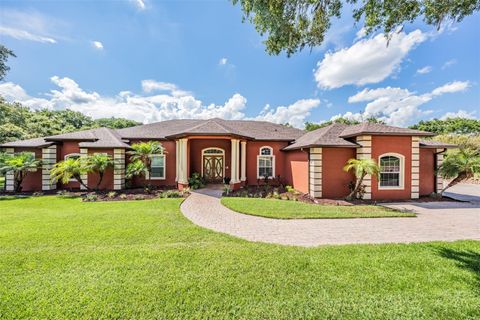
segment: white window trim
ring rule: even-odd
[[[203,149],[202,148],[201,165],[201,175],[203,178],[204,172],[204,156],[207,155],[211,155],[222,156],[223,160],[223,177],[225,177],[225,172],[226,168],[225,161],[225,150],[221,148],[217,147],[208,147]],[[223,153],[209,154],[205,154],[205,151],[209,150],[213,150],[211,149],[223,151],[221,152]]]
[[[265,157],[270,157],[272,160],[272,176],[267,177],[270,179],[271,179],[275,177],[275,156],[273,150],[273,148],[269,146],[263,146],[259,148],[259,153],[257,156],[257,179],[263,179],[266,177],[264,176],[260,176],[259,173],[260,168],[259,163],[260,158]],[[271,153],[270,155],[263,155],[261,154],[261,150],[263,149],[266,148],[270,149]]]
[[[381,181],[379,177],[378,182],[378,190],[404,190],[405,188],[405,158],[403,155],[396,153],[383,153],[385,154],[381,154],[378,158],[378,161],[379,167],[381,163],[380,160],[382,157],[391,156],[396,157],[400,159],[400,167],[399,182],[399,186],[381,186]],[[381,167],[380,169],[380,174],[381,172]]]
[[[164,158],[164,166],[163,176],[161,177],[150,177],[149,173],[147,171],[146,175],[148,180],[165,180],[166,178],[166,171],[167,169],[166,158],[165,154],[154,154],[150,156],[153,157],[155,157],[160,156]]]

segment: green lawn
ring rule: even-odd
[[[298,248],[249,242],[203,229],[192,224],[178,212],[181,199],[162,199],[147,201],[83,203],[76,199],[61,199],[53,196],[0,201],[0,319],[188,319],[225,318],[238,319],[339,319],[472,319],[480,317],[480,241],[441,242],[418,244],[328,246],[316,248]]]
[[[233,210],[241,213],[271,218],[286,219],[326,218],[364,218],[387,217],[415,217],[415,214],[411,212],[403,212],[379,206],[367,205],[344,206],[326,205],[318,205],[294,201],[279,200],[273,199],[253,198],[225,197],[221,199],[222,204]]]
[[[0,176],[0,191],[4,190],[5,186],[4,185],[5,181],[5,177],[1,175]]]

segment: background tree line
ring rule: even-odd
[[[6,101],[0,97],[0,143],[53,135],[75,131],[100,127],[107,127],[117,129],[139,125],[142,123],[122,118],[110,118],[94,119],[79,112],[68,110],[33,110],[18,103],[11,103]]]

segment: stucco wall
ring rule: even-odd
[[[308,193],[308,151],[295,150],[293,151],[285,152],[285,164],[283,176],[285,177],[285,183],[294,187],[295,189],[304,193]]]
[[[26,192],[33,191],[41,191],[42,187],[42,168],[40,167],[34,172],[28,172],[22,183],[22,191]],[[15,153],[26,152],[34,152],[37,160],[42,160],[42,149],[36,148],[17,148],[19,147],[13,149]]]
[[[57,162],[63,161],[65,159],[65,155],[73,153],[80,153],[80,149],[78,145],[80,141],[64,141],[64,142],[58,145],[57,148]],[[80,184],[76,181],[72,181],[67,184],[58,183],[57,185],[59,189],[78,189],[80,188]]]
[[[394,200],[407,199],[411,199],[411,165],[412,143],[412,136],[372,136],[372,157],[378,164],[379,160],[379,156],[386,153],[395,153],[403,155],[405,159],[404,164],[404,188],[401,190],[379,190],[378,185],[378,181],[376,177],[372,177],[372,199],[389,199]]]
[[[219,148],[223,149],[225,153],[224,162],[224,176],[231,177],[231,144],[230,140],[222,139],[190,139],[189,142],[189,161],[190,175],[196,172],[198,173],[202,173],[203,162],[202,155],[202,150],[206,148]]]
[[[349,194],[349,190],[348,185],[350,181],[354,181],[355,178],[353,174],[343,171],[343,168],[348,160],[356,157],[356,148],[322,148],[322,198],[343,198]]]
[[[143,177],[135,177],[132,179],[132,183],[131,187],[142,187],[146,184],[149,184],[156,186],[175,186],[176,184],[175,177],[176,179],[176,174],[175,170],[176,166],[176,148],[175,141],[159,141],[165,149],[166,155],[166,165],[165,180],[148,180],[148,183],[147,183]],[[126,161],[126,166],[128,165],[130,156],[127,154],[125,155]],[[129,143],[132,144],[140,142],[141,140],[133,140]],[[153,141],[151,138],[147,140],[143,140],[145,142],[149,141]]]
[[[260,149],[261,147],[266,146],[273,148],[273,153],[275,157],[275,174],[276,176],[280,175],[283,180],[285,179],[285,175],[284,170],[285,164],[286,152],[280,150],[289,144],[287,142],[269,141],[248,141],[246,146],[247,152],[246,167],[247,185],[257,185],[257,155],[259,155]]]
[[[435,180],[435,149],[424,149],[420,148],[420,169],[419,173],[420,179],[420,195],[428,195],[434,192]]]

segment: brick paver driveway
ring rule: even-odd
[[[194,192],[182,203],[181,210],[185,216],[197,225],[213,230],[229,234],[246,240],[287,245],[307,246],[315,246],[329,244],[376,243],[398,243],[421,242],[439,240],[451,241],[465,239],[473,239],[480,240],[480,205],[473,203],[443,202],[427,203],[404,203],[392,204],[391,207],[415,210],[419,215],[415,218],[318,219],[279,220],[253,216],[237,213],[221,205],[220,198],[221,190],[203,189]]]

